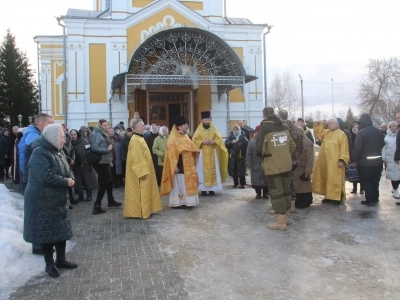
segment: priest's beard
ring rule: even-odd
[[[210,128],[210,124],[206,125],[208,124],[203,123],[203,126],[205,129],[209,129]]]

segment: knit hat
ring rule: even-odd
[[[52,145],[59,150],[62,148],[60,144],[62,126],[58,124],[50,124],[45,127],[42,134],[44,139]]]

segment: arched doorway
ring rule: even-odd
[[[218,97],[227,91],[237,88],[242,88],[244,84],[256,79],[256,77],[247,75],[239,58],[230,46],[216,35],[202,29],[182,27],[166,30],[158,33],[149,38],[138,47],[130,60],[128,72],[123,74],[126,79],[126,90],[134,101],[134,111],[130,111],[131,116],[137,110],[146,122],[169,126],[176,115],[184,115],[189,119],[191,124],[197,124],[198,110],[202,108],[202,101],[209,101],[211,106],[211,94],[208,99],[204,99],[206,94],[202,92],[202,97],[198,97],[203,86],[211,86],[218,93]]]

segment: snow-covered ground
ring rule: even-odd
[[[23,218],[24,212],[23,207],[24,203],[23,196],[17,193],[10,192],[4,184],[0,184],[0,273],[0,299],[7,299],[14,288],[22,285],[33,276],[44,272],[44,260],[42,256],[32,255],[32,245],[23,240]]]
[[[0,184],[0,300],[7,299],[14,289],[26,283],[32,276],[39,275],[48,276],[44,271],[45,266],[43,257],[41,256],[32,254],[32,245],[24,241],[23,234],[24,199],[21,194],[10,192],[4,184]],[[67,243],[67,251],[72,247],[72,243]]]

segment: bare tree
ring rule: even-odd
[[[295,81],[294,77],[288,72],[283,72],[283,74],[281,75],[276,74],[270,85],[269,90],[269,104],[277,109],[287,109],[289,116],[293,115],[299,107],[300,94],[300,90],[293,84]]]
[[[359,99],[360,97],[359,107],[361,111],[369,113],[375,123],[388,122],[395,119],[395,114],[400,111],[400,61],[396,56],[387,60],[371,59],[367,67],[368,69],[368,73],[361,83],[359,89]]]

